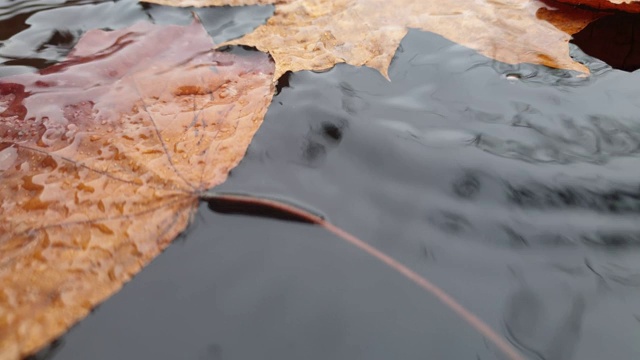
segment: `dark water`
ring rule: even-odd
[[[530,359],[561,360],[639,359],[640,349],[640,72],[619,71],[573,47],[572,54],[591,68],[594,76],[584,79],[564,71],[529,65],[514,66],[495,62],[431,33],[410,31],[390,68],[391,83],[372,70],[341,65],[326,73],[301,72],[287,77],[245,159],[218,190],[284,197],[327,215],[333,223],[357,235],[436,283],[507,338]],[[397,274],[318,227],[294,222],[212,212],[204,202],[195,222],[185,234],[128,285],[36,359],[503,359],[491,345],[438,301]],[[92,28],[120,28],[138,21],[187,24],[191,19],[190,10],[141,5],[132,0],[119,2],[0,0],[0,76],[34,70],[60,60],[83,32]],[[270,7],[202,9],[198,13],[216,42],[237,37],[263,22],[274,10]]]

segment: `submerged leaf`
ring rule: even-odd
[[[155,3],[155,4],[172,6],[187,7],[196,7],[219,6],[223,6],[227,5],[232,6],[257,5],[261,5],[272,4],[278,1],[274,0],[148,0],[144,0],[144,2]]]
[[[276,6],[274,15],[263,25],[241,38],[227,43],[255,47],[272,55],[276,62],[276,78],[288,71],[311,70],[324,70],[342,62],[358,66],[364,65],[377,69],[386,77],[389,65],[400,42],[410,27],[437,33],[452,41],[474,49],[486,56],[509,64],[532,63],[588,73],[588,68],[570,59],[568,45],[571,35],[602,15],[597,13],[577,9],[570,14],[553,18],[563,20],[556,26],[536,16],[539,9],[549,7],[540,1],[522,0],[449,0],[427,1],[401,0],[297,0],[279,1],[273,0]],[[197,2],[199,6],[224,4],[237,5],[239,1],[202,0]],[[183,6],[194,1],[144,0],[150,2]],[[564,29],[573,29],[568,34]]]
[[[253,135],[260,125],[273,94],[273,64],[267,55],[255,52],[242,56],[212,51],[212,41],[200,24],[196,22],[188,27],[170,26],[164,27],[143,23],[118,31],[90,31],[81,40],[65,62],[44,70],[40,73],[0,79],[0,274],[0,359],[15,359],[38,350],[83,317],[97,304],[116,291],[184,229],[196,208],[198,197],[203,191],[224,181],[228,173],[242,158]]]

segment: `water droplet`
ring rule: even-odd
[[[95,223],[90,226],[97,229],[104,234],[109,235],[110,235],[114,234],[113,230],[107,226],[108,225],[97,223]]]
[[[0,171],[4,171],[10,168],[12,164],[14,164],[16,160],[18,157],[18,153],[16,148],[12,146],[10,146],[0,150]]]

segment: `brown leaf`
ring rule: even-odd
[[[161,5],[184,7],[197,7],[220,6],[226,6],[224,5],[233,6],[260,5],[274,4],[281,1],[275,0],[142,0],[142,2],[153,3]]]
[[[588,69],[570,58],[568,46],[570,34],[561,30],[566,28],[579,29],[602,15],[577,9],[572,15],[563,17],[564,22],[556,26],[536,16],[537,10],[548,7],[543,2],[527,0],[445,0],[431,1],[397,0],[290,0],[276,4],[275,13],[267,22],[251,33],[222,45],[232,44],[252,46],[271,54],[276,62],[276,78],[288,71],[311,70],[324,70],[343,62],[357,66],[365,65],[377,69],[386,77],[389,65],[400,42],[410,27],[437,33],[452,41],[474,49],[486,56],[509,64],[532,63],[588,73]],[[222,2],[234,6],[239,1],[210,0],[200,0],[197,5],[218,5]],[[182,6],[184,1],[160,0],[148,0],[153,2]]]
[[[0,359],[15,359],[33,352],[50,342],[120,287],[163,249],[186,227],[203,191],[224,181],[228,173],[242,158],[253,135],[260,125],[275,89],[272,82],[274,67],[267,55],[260,53],[241,56],[211,51],[213,43],[198,22],[186,27],[171,26],[163,27],[142,23],[117,32],[90,31],[83,37],[66,62],[33,74],[0,79],[0,265]]]
[[[536,13],[536,17],[539,19],[544,20],[552,24],[558,29],[568,34],[573,35],[579,32],[595,20],[607,15],[607,13],[594,11],[586,9],[578,8],[574,6],[552,1],[547,1],[548,6],[539,8]]]
[[[557,0],[564,3],[575,5],[591,7],[591,8],[603,10],[617,10],[627,12],[636,13],[640,13],[640,1],[636,0]]]

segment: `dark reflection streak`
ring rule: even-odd
[[[62,4],[50,4],[46,3],[42,4],[34,4],[35,0],[23,0],[22,2],[16,1],[16,3],[8,6],[0,6],[0,15],[0,19],[16,17],[27,12],[31,14],[65,6],[72,6],[102,2],[105,0],[69,0]]]
[[[364,90],[366,89],[359,88],[356,90],[350,83],[346,82],[343,81],[338,84],[338,87],[342,93],[344,95],[348,96],[361,98],[361,96],[354,96],[357,94],[368,95],[372,97],[373,97],[377,96],[375,92]],[[339,66],[345,66],[347,65],[341,64],[336,65]]]
[[[410,132],[405,133],[393,135],[397,138],[410,141],[428,149],[433,149],[434,146],[429,145],[429,144],[424,142],[422,138],[418,135]],[[481,136],[482,135],[478,135],[474,137],[465,141],[461,141],[460,144],[464,146],[476,146]],[[445,119],[445,116],[435,113],[426,111],[423,113],[437,116],[441,118]]]
[[[58,51],[62,53],[61,55],[66,55],[71,49],[75,44],[80,36],[80,34],[75,34],[68,30],[56,29],[49,38],[36,49],[37,53],[47,49],[47,47],[52,46]]]
[[[562,312],[564,299],[559,304],[552,298],[544,294],[553,295],[553,292],[543,291],[546,289],[528,283],[523,277],[524,275],[510,267],[510,270],[520,284],[519,288],[512,294],[507,304],[504,320],[504,324],[508,334],[508,339],[517,347],[526,350],[540,360],[572,360],[578,344],[586,308],[586,301],[582,293],[574,293],[569,296],[570,305],[566,310]],[[562,293],[567,292],[566,285],[558,284],[557,289]],[[567,298],[563,293],[562,298]]]
[[[608,288],[609,288],[607,281],[604,276],[597,271],[596,271],[592,265],[590,260],[587,258],[585,258],[584,262],[586,267],[592,272],[599,278],[599,282]]]
[[[6,40],[15,34],[28,28],[29,27],[26,23],[27,19],[37,12],[28,12],[14,17],[7,20],[1,20],[1,13],[0,16],[0,41]]]
[[[512,203],[524,208],[529,208],[542,209],[547,208],[560,209],[564,208],[585,209],[597,212],[619,214],[634,213],[640,213],[640,191],[636,189],[632,190],[626,189],[598,190],[593,190],[577,186],[553,187],[535,183],[527,186],[505,183],[508,198]]]
[[[631,61],[633,54],[637,47],[635,36],[635,32],[632,28],[631,35],[631,37],[630,41],[631,45],[628,50],[623,62],[623,68],[636,70],[640,65],[634,64],[629,64]],[[637,23],[633,23],[633,28],[637,28]]]
[[[507,235],[514,245],[519,245],[525,247],[529,247],[530,245],[529,241],[527,239],[512,228],[508,226],[502,226],[503,230]]]
[[[566,266],[563,264],[552,264],[551,266],[555,269],[564,273],[571,276],[575,276],[580,275],[584,272],[582,268],[583,267],[577,266],[576,267],[570,266]]]
[[[581,236],[581,240],[586,244],[602,246],[612,250],[617,250],[632,247],[636,247],[640,245],[640,233],[636,232],[626,233],[611,232],[607,233],[588,233]]]
[[[240,193],[234,193],[209,191],[202,194],[201,200],[207,202],[209,209],[216,212],[232,214],[242,214],[287,220],[310,224],[318,224],[318,219],[327,221],[327,216],[309,206],[288,199],[272,198],[267,196],[255,195]]]
[[[0,62],[0,66],[4,65],[5,66],[24,66],[33,68],[37,70],[46,68],[56,62],[48,60],[47,59],[26,57],[20,58],[9,56],[2,56],[2,58],[7,59],[4,63]]]
[[[322,125],[322,130],[324,135],[329,138],[336,142],[340,142],[342,138],[343,134],[342,133],[342,128],[330,122],[324,122]]]
[[[585,300],[582,294],[577,294],[573,301],[570,312],[565,321],[557,328],[550,344],[547,349],[548,359],[569,360],[573,358],[573,354],[579,339],[581,330],[583,317],[586,306]]]
[[[504,323],[505,330],[507,334],[507,338],[512,345],[526,353],[533,355],[539,360],[547,360],[541,352],[522,343],[519,339],[517,332],[518,323],[513,325],[510,323],[522,321],[522,317],[529,317],[524,320],[529,328],[535,328],[539,315],[536,311],[539,307],[534,306],[537,305],[530,302],[538,300],[535,296],[529,289],[524,286],[524,280],[520,278],[522,276],[511,267],[509,269],[523,284],[522,288],[512,295],[507,306]],[[526,310],[521,310],[526,307]],[[527,304],[524,306],[521,304]]]
[[[62,349],[64,345],[64,341],[61,337],[52,342],[47,346],[35,354],[27,357],[23,360],[47,360],[51,359]]]
[[[505,330],[507,334],[507,338],[512,345],[516,348],[522,351],[526,354],[534,355],[536,359],[541,360],[546,360],[542,354],[538,352],[534,349],[528,347],[518,342],[515,335],[513,330],[506,321],[505,323]]]
[[[150,21],[150,22],[155,23],[155,20],[150,11],[149,11],[153,6],[152,4],[143,2],[139,2],[138,4],[141,8],[143,12],[147,17]]]
[[[127,33],[115,39],[117,40],[110,46],[90,56],[83,56],[81,57],[71,56],[65,61],[41,70],[39,74],[45,75],[64,71],[75,65],[82,64],[107,58],[118,52],[131,44],[135,41],[137,34],[131,33]]]
[[[431,262],[435,262],[436,260],[435,252],[429,248],[426,244],[422,244],[421,247],[423,254],[427,260]]]
[[[634,71],[640,68],[640,47],[638,43],[638,35],[640,35],[640,14],[617,13],[599,19],[591,23],[581,31],[573,35],[571,42],[579,46],[584,52],[605,62],[614,68],[630,72]]]
[[[475,172],[468,172],[463,175],[461,179],[455,182],[452,187],[455,194],[460,197],[464,199],[473,199],[479,191],[481,185],[478,176]]]
[[[294,160],[302,165],[313,168],[321,165],[326,159],[329,152],[337,147],[342,141],[345,131],[349,125],[349,119],[345,117],[328,113],[324,109],[319,109],[309,113],[310,116],[321,119],[318,123],[310,123],[308,134],[305,137],[300,150],[300,155],[298,159]]]
[[[315,224],[307,218],[281,209],[277,209],[262,203],[238,202],[238,200],[221,197],[214,197],[206,200],[209,209],[215,212],[225,214],[238,214],[250,216],[255,216],[263,218],[289,221],[308,224]]]
[[[280,94],[285,88],[289,88],[290,87],[290,83],[291,71],[287,71],[277,80],[276,85],[276,90],[274,96],[276,96]]]

